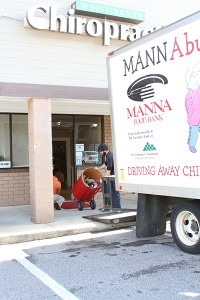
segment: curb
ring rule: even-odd
[[[97,225],[99,226],[92,227],[74,228],[70,229],[56,230],[48,231],[29,233],[24,233],[9,235],[11,236],[0,237],[0,245],[11,244],[26,242],[28,242],[38,240],[49,239],[53,238],[66,236],[79,234],[83,233],[100,232],[118,229],[129,227],[134,225],[134,222],[124,222],[126,223],[110,224],[103,224],[101,223]]]

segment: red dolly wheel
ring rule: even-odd
[[[90,203],[91,208],[93,211],[96,207],[96,203],[93,199]]]
[[[82,201],[78,201],[78,207],[79,211],[82,211],[83,209],[83,202]]]

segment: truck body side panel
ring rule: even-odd
[[[158,195],[200,199],[200,65],[200,11],[194,14],[144,37],[117,50],[107,58],[108,79],[111,108],[111,117],[114,151],[116,182],[117,188],[121,191]]]

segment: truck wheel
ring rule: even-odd
[[[200,254],[200,204],[194,201],[195,202],[184,202],[176,206],[173,211],[171,217],[171,230],[172,236],[175,242],[180,249],[185,252],[191,254]]]

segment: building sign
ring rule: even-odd
[[[143,12],[129,9],[113,6],[92,2],[85,1],[81,0],[76,0],[75,4],[76,14],[78,14],[90,16],[95,16],[99,18],[102,18],[109,17],[109,19],[118,20],[122,20],[127,21],[133,23],[139,23],[145,20],[145,13]]]
[[[76,144],[76,151],[84,151],[84,144]]]
[[[156,30],[157,28],[143,30],[135,24],[120,24],[110,21],[105,20],[101,21],[98,19],[88,19],[84,17],[79,17],[75,15],[75,9],[71,8],[66,12],[66,16],[59,13],[57,7],[53,5],[50,6],[46,5],[37,5],[32,6],[28,11],[24,23],[24,27],[30,27],[39,30],[46,30],[65,33],[81,35],[86,34],[93,37],[97,37],[102,36],[102,42],[104,46],[109,46],[112,39],[116,39],[131,42],[151,32]],[[122,12],[118,12],[118,15],[123,14],[127,16],[127,9]],[[114,7],[110,7],[110,14],[113,10],[113,14],[117,14],[116,9],[114,12]],[[108,9],[108,6],[104,6],[104,10]],[[124,21],[124,18],[120,17],[121,21]],[[80,6],[80,0],[77,2]],[[96,8],[97,11],[97,5]],[[102,8],[103,11],[103,5]]]
[[[77,144],[75,145],[76,153],[76,166],[82,166],[83,162],[83,158],[84,144]]]
[[[0,168],[11,168],[11,161],[0,161]]]

